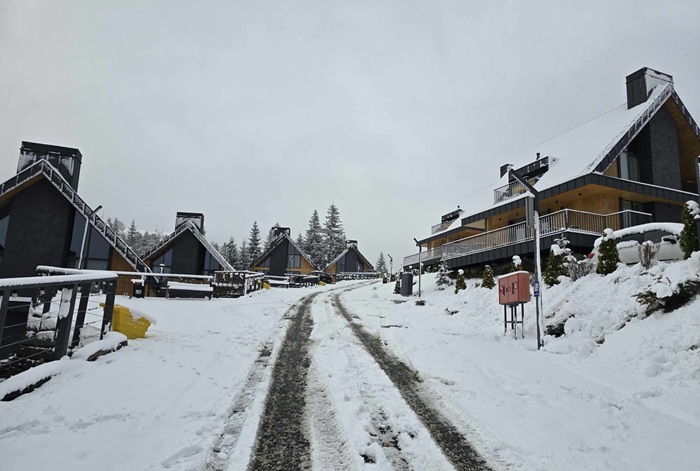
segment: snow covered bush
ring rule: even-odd
[[[697,227],[695,218],[700,218],[700,208],[697,202],[690,200],[683,206],[682,217],[683,229],[680,235],[680,246],[685,255],[685,259],[688,259],[692,253],[699,250]]]
[[[493,271],[490,265],[486,265],[482,276],[482,280],[481,287],[491,289],[495,287],[495,284]]]
[[[652,241],[646,241],[638,246],[639,259],[641,264],[645,269],[649,269],[653,261],[655,256],[659,249]]]
[[[394,294],[401,294],[401,277],[400,273],[396,276],[396,280],[394,290]]]
[[[567,268],[569,277],[574,281],[578,280],[588,275],[594,271],[594,264],[589,259],[585,259],[577,261],[573,255],[569,255],[567,258]]]
[[[467,286],[466,284],[466,280],[464,276],[464,272],[461,268],[458,271],[458,276],[455,285],[455,294],[456,294],[461,290],[465,290]]]
[[[603,238],[598,249],[598,265],[596,271],[599,274],[606,275],[612,273],[616,270],[620,260],[614,233],[612,229],[609,228],[605,229]]]
[[[510,267],[510,271],[513,272],[521,270],[522,264],[522,259],[517,255],[513,255]]]
[[[445,261],[443,259],[440,263],[439,269],[436,276],[436,284],[439,290],[444,290],[446,286],[450,286],[454,283],[449,277],[450,272]]]
[[[555,240],[558,242],[550,247],[550,252],[543,278],[544,281],[549,287],[559,283],[559,277],[568,275],[567,264],[567,258],[571,253],[571,249],[567,248],[569,241],[564,238]]]

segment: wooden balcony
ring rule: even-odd
[[[628,210],[604,215],[582,211],[565,209],[560,211],[548,214],[540,217],[541,238],[564,232],[576,232],[602,236],[604,229],[609,228],[615,230],[651,222],[652,214]],[[534,235],[532,230],[526,227],[526,222],[516,224],[479,234],[445,244],[440,247],[426,251],[420,254],[422,263],[434,263],[443,258],[447,260],[478,252],[482,252],[528,241],[533,239]],[[417,268],[420,255],[416,253],[403,258],[403,266]]]

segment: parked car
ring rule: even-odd
[[[654,260],[665,261],[683,260],[684,254],[680,247],[679,240],[683,225],[679,223],[649,223],[614,231],[617,242],[617,247],[621,262],[627,264],[635,264],[640,262],[640,245],[646,241],[654,242],[656,254]],[[595,240],[593,251],[587,256],[591,261],[597,264],[598,248],[602,238]]]

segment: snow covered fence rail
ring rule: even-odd
[[[0,305],[0,377],[6,378],[44,361],[59,359],[68,353],[69,344],[72,349],[79,344],[81,329],[87,324],[101,323],[100,341],[107,330],[112,318],[117,275],[113,272],[79,271],[54,267],[45,267],[41,266],[37,268],[38,273],[51,273],[51,275],[17,278],[0,279],[0,291],[2,298]],[[103,308],[99,306],[88,308],[88,303],[99,304],[90,298],[92,287],[100,288],[106,296]],[[71,329],[76,303],[78,301],[78,312],[71,340]],[[86,323],[84,318],[89,313],[99,319]],[[89,312],[96,309],[103,310],[101,315]],[[60,293],[60,300],[54,300],[56,293]]]

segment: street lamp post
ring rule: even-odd
[[[420,244],[416,238],[414,238],[414,240],[419,248],[418,267],[419,272],[418,279],[418,296],[420,299],[421,295],[421,281],[422,267],[422,263],[421,258],[422,248]]]
[[[534,289],[536,312],[537,336],[537,346],[538,350],[544,346],[543,338],[544,330],[543,322],[544,314],[541,302],[541,296],[540,289],[542,285],[541,255],[540,254],[540,225],[538,207],[538,192],[526,179],[519,176],[516,171],[511,168],[508,173],[510,178],[513,178],[523,185],[532,196],[533,200],[533,211],[534,239],[534,244],[536,267],[536,279]],[[526,218],[529,216],[526,213]]]
[[[89,223],[91,218],[96,215],[99,210],[102,209],[102,205],[100,205],[93,210],[92,214],[88,217],[86,217],[85,224],[84,232],[82,241],[80,254],[77,269],[83,269],[82,265],[84,260],[85,254],[85,249],[87,238],[88,230],[90,225]]]
[[[391,255],[387,254],[387,255],[390,260],[390,277],[393,276],[393,257],[392,259]]]

